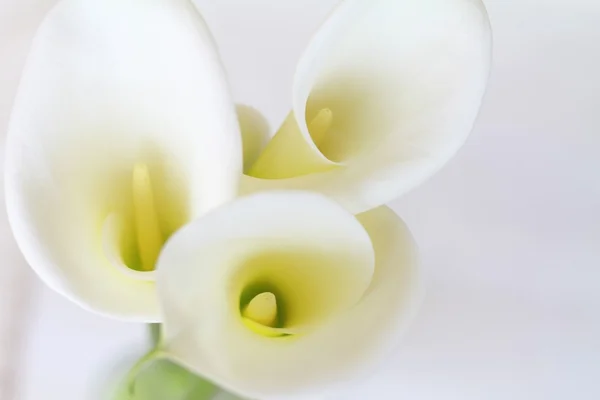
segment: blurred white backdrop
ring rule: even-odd
[[[419,189],[393,203],[393,208],[408,222],[420,245],[429,282],[422,310],[403,343],[376,375],[363,382],[348,382],[348,392],[326,397],[330,399],[516,400],[600,399],[600,156],[600,4],[595,0],[486,0],[494,32],[494,65],[489,88],[477,125],[468,143],[447,168]],[[92,400],[99,382],[122,357],[142,349],[147,336],[143,327],[109,320],[85,312],[42,286],[27,270],[13,244],[4,217],[0,219],[2,304],[32,292],[31,317],[22,336],[6,328],[19,319],[7,312],[0,324],[0,343],[23,343],[20,355],[15,344],[4,348],[0,359],[12,360],[9,369],[20,365],[18,400]],[[314,30],[339,0],[196,0],[218,42],[237,101],[259,108],[276,128],[290,108],[292,78],[296,62]],[[49,0],[0,0],[0,58],[0,131],[5,131],[7,108],[16,86],[6,71],[18,71],[24,59],[24,47]],[[13,22],[26,15],[29,23],[17,25]],[[19,35],[18,47],[13,40],[5,40],[7,35]]]

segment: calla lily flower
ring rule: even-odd
[[[356,214],[383,204],[409,191],[437,172],[457,151],[465,141],[477,116],[488,78],[491,55],[491,34],[486,10],[480,0],[344,0],[315,35],[299,62],[293,85],[293,109],[266,149],[248,171],[242,182],[242,191],[246,193],[273,188],[306,189],[320,192],[336,200]]]
[[[414,310],[419,294],[417,259],[414,241],[406,226],[391,210],[384,206],[355,217],[338,204],[315,192],[275,191],[246,196],[227,204],[187,225],[174,234],[161,253],[158,264],[158,291],[165,314],[160,352],[195,372],[212,380],[233,392],[252,398],[266,398],[312,392],[364,374],[395,344]]]
[[[235,197],[242,168],[241,141],[237,118],[222,68],[210,35],[200,16],[188,0],[63,0],[51,11],[35,36],[16,99],[9,126],[6,150],[6,198],[9,218],[15,237],[28,262],[49,286],[88,309],[116,317],[147,322],[160,320],[155,285],[156,260],[164,243],[180,226]]]

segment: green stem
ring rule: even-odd
[[[158,347],[162,338],[161,337],[161,324],[157,323],[152,323],[148,325],[150,334],[151,342],[152,346],[154,347]]]
[[[128,392],[129,396],[135,396],[135,390],[136,380],[141,371],[145,368],[152,362],[166,357],[166,354],[162,350],[158,348],[154,348],[148,353],[139,360],[136,363],[129,372],[127,376],[127,380]]]

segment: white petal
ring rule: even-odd
[[[64,0],[52,10],[36,35],[19,89],[9,128],[6,167],[6,194],[10,221],[20,247],[29,263],[50,286],[89,309],[118,317],[147,321],[159,318],[154,283],[125,275],[109,261],[102,247],[102,231],[108,217],[113,212],[131,207],[131,173],[137,162],[146,164],[156,185],[155,202],[164,212],[159,216],[168,234],[185,222],[234,197],[241,168],[241,143],[235,110],[211,37],[196,10],[186,0]]]
[[[256,160],[268,142],[270,137],[269,126],[264,116],[257,110],[251,107],[244,105],[237,105],[237,111],[238,119],[242,136],[243,148],[244,170],[248,169]]]
[[[358,217],[358,221],[331,201],[317,195],[291,192],[258,194],[239,200],[183,228],[168,242],[159,262],[159,293],[165,313],[165,348],[172,358],[194,371],[212,379],[229,390],[253,398],[265,398],[294,395],[319,390],[362,375],[372,367],[398,339],[414,309],[417,284],[416,253],[412,237],[403,223],[387,208],[376,209]],[[312,321],[310,326],[287,337],[264,337],[250,330],[240,321],[239,300],[229,293],[238,283],[239,269],[246,265],[250,253],[284,251],[295,247],[303,250],[292,254],[310,254],[314,252],[335,254],[335,269],[322,269],[318,275],[309,277],[313,295],[317,296],[323,286],[338,298],[360,293],[359,301],[353,296],[334,312]],[[373,250],[374,246],[377,263],[371,280]],[[294,288],[300,292],[305,289],[302,281]],[[290,265],[280,265],[287,272]],[[250,265],[259,270],[261,264]]]
[[[285,124],[250,172],[252,176],[271,180],[246,179],[244,192],[269,188],[291,188],[314,189],[333,197],[354,212],[361,212],[385,203],[417,186],[441,168],[464,143],[476,118],[488,78],[491,54],[491,38],[488,17],[480,0],[347,0],[341,4],[317,33],[299,63],[294,86],[293,114],[296,124]],[[321,133],[310,125],[320,112],[332,113],[330,126]]]

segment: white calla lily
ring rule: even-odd
[[[438,171],[457,151],[465,141],[476,118],[488,79],[491,55],[491,34],[486,10],[480,0],[344,0],[313,38],[298,65],[294,82],[293,110],[242,182],[242,191],[247,193],[265,189],[286,188],[315,190],[335,199],[355,213],[364,211],[383,204],[415,187]]]
[[[168,242],[159,258],[158,289],[165,316],[161,351],[196,373],[209,378],[231,391],[253,398],[266,398],[314,391],[365,373],[395,344],[414,310],[418,293],[418,273],[416,251],[412,236],[402,221],[389,208],[381,207],[355,217],[335,202],[319,194],[293,191],[276,191],[248,196],[223,206],[182,228]]]
[[[235,108],[212,39],[199,14],[188,0],[63,0],[50,12],[35,36],[11,116],[7,141],[6,178],[6,198],[10,222],[17,241],[28,262],[48,285],[88,309],[120,318],[144,321],[158,321],[159,315],[154,278],[155,260],[164,242],[180,226],[235,197],[242,168],[241,141]]]

